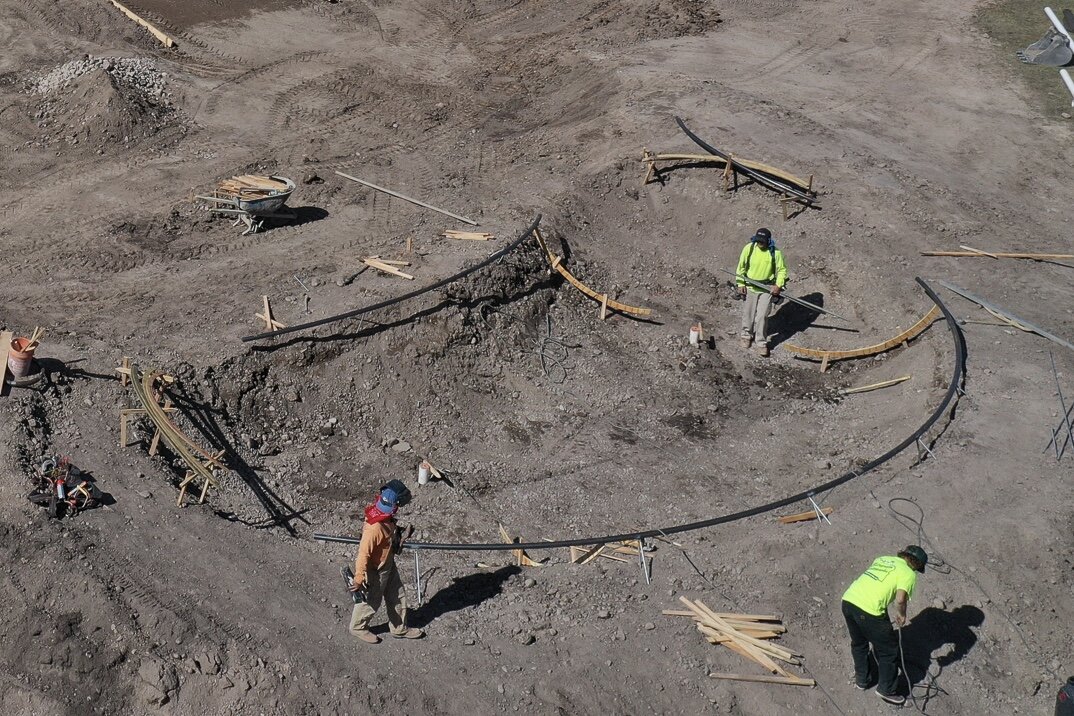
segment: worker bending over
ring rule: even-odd
[[[767,339],[767,321],[774,296],[778,297],[787,282],[787,269],[782,252],[776,248],[769,229],[760,227],[741,252],[736,272],[738,289],[743,299],[741,344],[747,350],[753,341],[757,341],[756,350],[760,356],[769,356]],[[769,286],[770,293],[759,287],[748,283],[744,278]]]
[[[927,561],[927,554],[920,546],[910,545],[895,556],[883,556],[876,558],[870,567],[848,587],[842,598],[842,611],[849,631],[855,672],[855,685],[862,690],[866,690],[876,683],[876,693],[882,700],[899,706],[905,702],[905,697],[897,694],[899,651],[899,640],[888,617],[888,607],[893,601],[895,605],[894,622],[899,629],[907,623],[906,612],[907,603],[913,594],[918,573],[923,572]],[[876,671],[870,658],[870,646],[876,663]]]
[[[351,591],[361,594],[363,598],[355,602],[349,626],[350,633],[365,642],[376,645],[381,639],[369,630],[369,623],[384,600],[391,634],[395,638],[417,639],[425,635],[421,629],[406,627],[407,606],[400,576],[395,561],[395,553],[400,550],[402,541],[400,529],[394,517],[399,507],[408,499],[409,491],[401,481],[393,480],[382,488],[374,502],[365,508],[365,520],[358,553],[355,563]]]

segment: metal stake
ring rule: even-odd
[[[651,585],[651,578],[648,569],[644,552],[642,540],[638,539],[638,544],[639,556],[641,564],[641,568],[647,585]]]
[[[832,523],[824,513],[821,508],[818,504],[813,498],[812,494],[807,496],[817,516],[818,520],[822,520],[831,526]]]
[[[1054,377],[1056,382],[1058,395],[1063,415],[1063,420],[1066,426],[1069,439],[1074,440],[1074,434],[1066,407],[1059,380],[1054,358],[1054,354],[1050,351],[1049,353]]]
[[[919,447],[919,459],[921,458],[920,451],[922,450],[931,458],[935,458],[932,452],[924,442],[923,442],[920,437],[916,440]]]
[[[1058,462],[1061,456],[1059,452],[1059,446],[1057,438],[1057,429],[1052,428],[1052,444],[1055,449],[1055,455]]]
[[[423,598],[420,567],[419,556],[418,550],[414,550],[415,570],[416,588],[418,604],[419,606],[423,606]]]
[[[305,292],[309,293],[310,291],[309,287],[294,273],[293,277],[299,284],[303,288]]]

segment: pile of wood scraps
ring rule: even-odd
[[[542,567],[547,558],[537,561],[529,557],[523,549],[517,549],[512,551],[516,559],[516,564],[521,567]],[[512,544],[520,542],[519,538],[512,538],[502,524],[498,524],[500,535],[505,544]]]
[[[763,667],[770,673],[763,675],[728,673],[711,673],[710,678],[806,686],[814,686],[816,681],[792,674],[777,662],[800,666],[801,655],[769,641],[778,638],[787,631],[779,615],[716,613],[699,600],[690,600],[684,596],[679,599],[689,610],[664,610],[663,615],[689,617],[695,621],[698,630],[710,644],[720,644]]]
[[[403,278],[409,280],[414,280],[414,276],[400,270],[398,266],[411,266],[410,262],[405,261],[389,260],[380,259],[379,256],[372,256],[362,259],[362,263],[379,271]]]
[[[493,234],[485,232],[475,232],[451,230],[445,230],[443,235],[447,238],[452,239],[462,240],[485,241],[492,240],[496,238]]]
[[[238,198],[247,199],[265,198],[293,190],[294,187],[275,177],[259,175],[237,175],[221,181],[216,188],[218,194]]]

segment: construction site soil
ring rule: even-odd
[[[996,320],[932,280],[947,279],[1063,337],[1074,336],[1069,263],[922,256],[923,249],[1070,252],[1071,127],[1034,88],[1041,79],[978,27],[981,3],[639,0],[578,2],[374,0],[125,3],[176,41],[168,49],[105,1],[0,0],[1,329],[48,331],[37,353],[44,378],[0,399],[0,714],[594,713],[879,714],[893,708],[854,687],[840,594],[874,557],[919,542],[931,553],[901,638],[917,704],[933,714],[1044,714],[1070,673],[1074,535],[1070,459],[1042,451],[1061,417],[1049,350],[1068,399],[1074,398],[1074,354]],[[313,532],[359,535],[361,509],[387,479],[402,478],[415,494],[401,518],[425,542],[501,542],[498,524],[526,542],[603,535],[685,523],[757,506],[858,468],[914,432],[944,396],[957,355],[943,320],[908,345],[868,359],[819,365],[793,358],[783,343],[840,350],[878,343],[909,327],[933,306],[914,278],[923,275],[966,325],[965,393],[916,448],[824,495],[829,522],[777,523],[777,515],[812,509],[810,502],[654,543],[651,585],[635,561],[570,564],[566,549],[529,552],[543,567],[517,567],[512,552],[422,552],[423,604],[410,614],[428,638],[368,645],[347,634],[350,601],[338,575],[355,548],[313,541]],[[711,645],[685,620],[660,615],[686,594],[722,611],[781,614],[814,688],[715,680],[709,672],[761,672],[732,651]],[[136,419],[128,447],[119,447],[119,410],[136,404],[114,370],[125,355],[140,369],[169,372],[177,424],[228,464],[203,505],[175,506],[185,466],[167,450],[148,456],[152,425]],[[790,267],[789,291],[847,317],[842,322],[783,303],[773,315],[773,356],[761,359],[738,345],[738,305],[723,273],[757,226],[771,227]],[[609,314],[562,279],[532,239],[489,268],[408,302],[319,329],[248,343],[266,295],[278,320],[290,326],[374,303],[458,272],[514,239],[540,213],[542,232],[576,277],[615,300],[653,309],[645,320]],[[822,209],[800,210],[784,222],[778,196],[753,183],[726,192],[718,168],[685,166],[644,185],[641,151],[699,152],[675,125],[676,114],[716,147],[814,179]],[[293,177],[295,218],[247,235],[194,199],[226,177],[249,173]],[[35,465],[48,455],[66,454],[110,496],[102,506],[56,521],[26,499]],[[343,179],[340,170],[475,219],[494,242],[447,240],[442,231],[470,227]],[[361,268],[367,256],[406,261],[413,281]],[[839,390],[908,375],[912,379],[882,390],[842,397]],[[447,479],[415,484],[422,458],[441,468]],[[411,552],[399,558],[411,602],[417,601]],[[1047,28],[1042,13],[1023,28],[1027,44]],[[691,348],[686,333],[699,321],[709,341]]]

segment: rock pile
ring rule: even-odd
[[[97,70],[103,70],[117,83],[126,88],[132,89],[160,104],[170,105],[171,94],[167,89],[166,82],[167,74],[158,70],[154,61],[141,58],[126,58],[86,56],[84,59],[71,61],[55,68],[32,83],[29,90],[34,94],[47,94],[67,87],[75,80]]]

